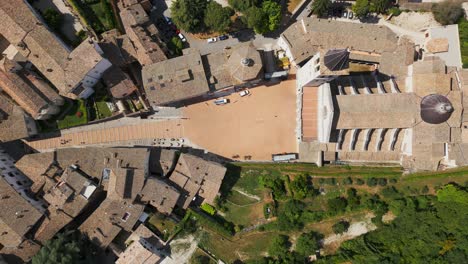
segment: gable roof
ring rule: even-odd
[[[179,198],[180,194],[176,189],[165,182],[156,178],[148,178],[140,194],[142,202],[147,202],[154,207],[160,212],[166,214],[171,214]]]
[[[187,192],[189,195],[182,195],[178,202],[181,207],[187,208],[192,200],[197,194],[205,199],[206,203],[213,204],[221,186],[222,181],[225,175],[227,169],[223,166],[217,163],[205,160],[201,158],[188,154],[181,154],[174,170],[169,179],[179,187]]]

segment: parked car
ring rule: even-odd
[[[172,24],[172,22],[170,18],[166,16],[163,16],[166,22],[170,25]]]
[[[350,11],[348,17],[349,19],[353,19],[354,14],[352,13],[354,12]]]
[[[246,96],[250,94],[249,90],[245,90],[243,91],[242,91],[238,94],[242,97]]]
[[[229,103],[229,100],[224,98],[220,99],[218,99],[213,102],[217,105],[223,105]]]
[[[182,42],[186,42],[187,41],[185,37],[182,33],[179,33],[178,36],[182,41]]]
[[[346,18],[348,17],[348,12],[345,10],[343,13],[343,17]]]
[[[206,41],[209,43],[213,43],[217,41],[217,38],[215,37],[211,38],[210,38]]]
[[[229,38],[228,35],[224,35],[226,34],[222,35],[218,37],[220,41],[225,40]]]

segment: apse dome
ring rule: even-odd
[[[432,94],[426,96],[422,99],[420,107],[421,111],[421,116],[422,120],[428,123],[433,124],[439,124],[447,121],[450,117],[454,109],[451,103],[448,98],[442,95],[436,94]]]

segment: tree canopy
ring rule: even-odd
[[[304,256],[308,256],[314,254],[315,254],[316,250],[320,249],[321,246],[319,241],[325,237],[321,234],[313,231],[310,232],[301,234],[298,238],[296,242],[296,245],[295,250],[300,254]]]
[[[460,187],[447,185],[439,191],[437,197],[431,196],[424,196],[410,197],[399,199],[405,204],[400,208],[401,212],[391,224],[381,226],[376,230],[342,244],[337,253],[333,256],[322,259],[317,263],[339,263],[343,261],[357,263],[464,263],[468,257],[468,242],[466,238],[468,231],[468,213],[468,204],[464,203],[463,195],[468,197],[468,192]]]
[[[208,5],[205,13],[204,22],[206,26],[215,31],[222,33],[226,32],[229,28],[231,24],[231,20],[230,18],[233,14],[233,10],[229,7],[223,7],[215,1],[211,1]]]
[[[321,17],[326,15],[331,5],[331,0],[314,0],[311,5],[313,13],[318,16]]]
[[[281,6],[275,1],[267,0],[269,1],[264,1],[262,4],[262,10],[268,18],[268,27],[269,31],[273,31],[277,29],[280,24],[282,16],[281,10]]]
[[[356,0],[356,3],[352,6],[352,10],[358,18],[362,18],[366,16],[369,12],[369,1],[367,0]]]
[[[63,15],[54,9],[50,8],[48,8],[44,11],[43,16],[44,20],[45,20],[49,27],[57,31],[58,29],[59,31],[62,24],[63,19]]]
[[[243,12],[250,8],[250,7],[257,6],[257,7],[261,5],[262,0],[228,0],[229,5],[238,11]]]
[[[284,205],[282,209],[278,214],[277,224],[280,230],[286,230],[299,229],[303,227],[303,222],[301,218],[303,213],[304,207],[305,206],[303,202],[296,200],[288,200]]]
[[[77,232],[67,232],[63,233],[60,233],[54,238],[46,242],[44,246],[40,250],[32,259],[32,264],[57,263],[69,263],[73,264],[75,263],[79,264],[84,263],[92,263],[93,261],[91,251],[88,247],[90,243],[81,239],[81,234]]]
[[[289,250],[289,243],[288,236],[284,235],[278,235],[274,237],[273,237],[270,244],[268,248],[268,254],[273,257],[280,257],[286,255],[286,254]]]
[[[172,3],[171,10],[172,18],[175,24],[182,29],[188,32],[198,32],[204,29],[205,25],[204,24],[205,11],[208,5],[208,0],[177,0]]]

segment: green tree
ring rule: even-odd
[[[218,3],[212,0],[208,5],[205,14],[204,22],[206,26],[215,31],[222,33],[226,32],[229,28],[231,24],[231,20],[230,18],[234,11],[229,7],[223,7]]]
[[[345,233],[348,229],[350,225],[349,222],[342,220],[333,225],[332,228],[335,234],[340,234]]]
[[[352,188],[351,188],[347,190],[347,199],[348,207],[352,210],[356,208],[360,205],[360,198],[357,194],[357,193],[356,189]]]
[[[44,11],[43,16],[44,20],[45,20],[49,27],[56,31],[60,30],[63,20],[63,15],[56,10],[51,8],[48,8]]]
[[[344,178],[342,182],[343,182],[344,185],[349,185],[353,184],[353,181],[351,177],[347,177],[345,178]]]
[[[259,6],[262,1],[263,0],[228,0],[229,5],[233,8],[238,11],[243,12],[247,10],[251,7],[255,7],[253,6],[259,7]]]
[[[341,197],[336,197],[338,198],[329,199],[327,202],[328,208],[331,213],[334,214],[345,211],[345,210],[347,206],[347,201],[345,198]]]
[[[296,242],[296,246],[295,249],[298,253],[304,256],[308,256],[313,254],[317,251],[316,250],[320,249],[320,242],[324,237],[322,234],[312,231],[308,233],[304,233],[299,236]]]
[[[464,11],[461,5],[461,1],[451,0],[446,0],[446,1],[439,3],[433,5],[432,10],[434,17],[437,21],[443,25],[456,24],[462,17],[464,13]]]
[[[210,264],[211,262],[211,260],[208,256],[199,254],[197,255],[196,255],[190,260],[190,264]]]
[[[204,29],[205,25],[204,24],[205,9],[206,10],[208,4],[208,0],[177,0],[173,2],[171,8],[172,18],[175,24],[180,28],[188,32],[198,32]]]
[[[352,10],[358,18],[363,18],[368,15],[369,11],[369,1],[367,0],[356,0],[356,3],[352,6]]]
[[[288,230],[299,229],[303,227],[303,220],[302,216],[303,212],[305,206],[303,202],[296,200],[288,200],[279,212],[278,215],[277,225],[280,230]]]
[[[331,0],[316,0],[312,2],[311,6],[313,14],[317,15],[319,17],[325,16],[327,13],[331,5]]]
[[[289,250],[290,244],[288,238],[288,236],[284,235],[276,235],[271,241],[271,242],[268,248],[268,254],[273,257],[281,257],[286,255],[286,254]]]
[[[246,10],[245,14],[247,25],[248,27],[253,29],[257,34],[263,34],[269,31],[269,19],[268,15],[264,12],[262,8],[257,7],[253,6]]]
[[[179,55],[179,56],[183,54],[182,49],[183,51],[183,43],[181,39],[177,37],[173,37],[169,43],[168,44],[169,49],[173,51],[175,55]]]
[[[280,5],[275,1],[269,0],[262,2],[262,10],[264,14],[268,17],[268,25],[269,31],[273,31],[277,29],[280,24],[282,16],[281,9],[282,9]]]
[[[302,174],[298,176],[294,178],[294,179],[290,184],[291,189],[293,193],[295,199],[304,199],[308,194],[310,190],[310,188],[308,182],[307,175],[303,174]]]
[[[372,0],[372,11],[375,12],[382,14],[387,12],[387,10],[389,7],[391,3],[391,0]]]
[[[32,264],[57,263],[91,263],[93,262],[91,250],[86,247],[90,245],[88,241],[84,242],[81,238],[81,234],[77,232],[66,232],[57,234],[56,237],[46,242],[44,246],[40,250],[32,259]]]
[[[373,187],[377,185],[378,181],[376,178],[372,177],[367,179],[367,184],[369,187]]]

